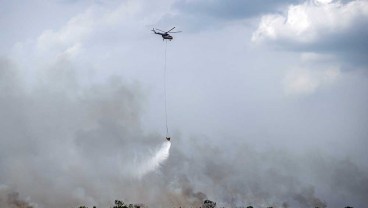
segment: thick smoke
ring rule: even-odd
[[[119,78],[113,77],[105,84],[84,87],[80,87],[73,72],[74,68],[65,61],[59,61],[49,68],[42,82],[30,88],[23,82],[21,74],[25,70],[17,68],[11,61],[2,59],[0,65],[0,113],[1,117],[0,162],[0,184],[8,186],[11,191],[16,191],[36,202],[41,207],[51,207],[76,206],[81,203],[96,204],[107,204],[115,199],[123,197],[126,190],[122,188],[130,179],[129,173],[137,167],[131,163],[137,155],[148,156],[147,152],[162,141],[158,135],[145,135],[140,127],[140,111],[142,99],[139,87],[123,85]]]
[[[0,207],[3,208],[34,208],[34,206],[29,202],[20,198],[19,193],[15,192],[10,192],[8,188],[5,186],[0,186]]]
[[[363,206],[366,201],[363,197],[368,193],[363,187],[367,187],[367,172],[353,164],[351,160],[338,160],[325,156],[321,157],[321,153],[317,152],[305,154],[298,154],[287,152],[283,149],[270,149],[266,151],[257,151],[252,147],[244,144],[235,146],[231,145],[215,146],[211,144],[203,144],[208,138],[196,138],[195,142],[191,141],[187,144],[182,143],[175,145],[165,171],[168,176],[176,176],[171,180],[181,184],[182,192],[185,187],[191,187],[191,189],[205,193],[208,198],[217,200],[220,206],[238,207],[251,204],[255,207],[266,207],[270,206],[277,207],[326,207],[330,201],[330,207],[342,206],[354,204]],[[191,154],[181,153],[179,149],[185,149]],[[175,167],[175,163],[180,163],[182,167]],[[342,196],[345,200],[337,199]],[[187,180],[182,180],[183,176]],[[343,181],[351,181],[346,183]]]
[[[314,188],[311,187],[301,191],[300,193],[296,193],[293,198],[300,204],[306,207],[319,207],[323,208],[327,207],[327,204],[320,199],[316,197],[314,191],[315,193]]]
[[[82,86],[73,72],[75,68],[65,60],[57,62],[47,70],[39,83],[29,86],[23,80],[22,73],[25,69],[18,68],[15,63],[5,59],[0,59],[0,207],[71,207],[81,205],[109,207],[115,199],[161,207],[198,206],[207,198],[218,202],[218,206],[242,206],[246,205],[284,207],[318,207],[352,205],[358,207],[367,203],[368,187],[367,170],[348,159],[340,160],[318,152],[296,154],[282,149],[257,150],[240,139],[196,137],[186,138],[177,135],[173,136],[171,150],[169,141],[164,143],[164,137],[158,133],[145,131],[141,126],[142,110],[145,102],[144,93],[138,85],[124,83],[120,77],[112,77],[103,83]],[[155,153],[153,149],[162,147]]]

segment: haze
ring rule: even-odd
[[[151,207],[179,207],[200,206],[204,199],[216,201],[219,206],[290,207],[365,207],[368,203],[368,106],[368,1],[362,0],[235,0],[231,1],[209,0],[118,0],[60,0],[42,1],[0,0],[0,207],[8,208],[19,207],[23,204],[38,208],[87,206],[108,207],[117,199],[130,203],[144,203]],[[171,142],[170,157],[156,170],[138,178],[137,167],[152,157],[165,140],[164,85],[163,71],[165,43],[160,36],[152,34],[151,28],[167,30],[174,26],[183,33],[173,34],[175,40],[167,42],[167,105]]]

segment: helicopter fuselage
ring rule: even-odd
[[[163,39],[165,39],[172,40],[173,38],[170,34],[166,33],[154,32],[157,34],[161,35]]]
[[[167,34],[162,34],[163,39],[165,39],[172,40],[173,38],[171,35]]]
[[[154,31],[155,34],[161,35],[163,39],[166,39],[171,41],[173,38],[170,34],[166,33],[163,33]]]

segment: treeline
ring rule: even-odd
[[[122,201],[118,200],[115,200],[114,205],[112,208],[142,208],[146,207],[144,205],[136,204],[126,204]],[[80,206],[77,208],[89,208],[86,206]],[[98,208],[95,206],[93,206],[93,208]]]
[[[126,204],[122,201],[118,200],[115,200],[114,205],[115,206],[109,208],[147,208],[145,205],[141,204]],[[200,207],[198,208],[215,208],[217,203],[210,200],[206,200],[202,203],[204,204]],[[248,206],[246,207],[236,207],[239,208],[253,208],[253,206]],[[77,208],[89,208],[86,206],[80,206]],[[345,208],[354,208],[350,206],[349,206],[343,207]],[[94,208],[98,208],[95,206],[91,207]],[[270,207],[266,207],[269,208],[273,208],[271,205]],[[321,208],[319,207],[314,207],[317,208]],[[180,206],[179,208],[181,208]],[[222,208],[224,208],[223,206]]]

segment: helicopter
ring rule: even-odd
[[[169,30],[165,32],[165,31],[158,29],[153,28],[152,30],[154,33],[155,34],[161,35],[164,41],[166,39],[171,41],[174,38],[168,33],[179,33],[182,31],[178,31],[172,32],[173,28],[174,29],[176,28],[174,27]],[[157,32],[158,31],[160,32]]]

